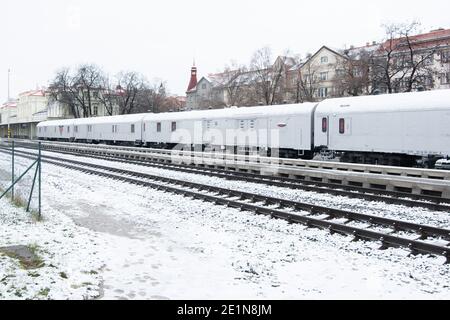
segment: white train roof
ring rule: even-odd
[[[365,96],[330,99],[322,101],[319,105],[316,112],[318,114],[332,113],[334,114],[353,113],[382,112],[397,111],[430,110],[450,110],[450,90],[439,90],[418,92]]]
[[[101,117],[81,118],[75,119],[55,120],[47,121],[39,123],[38,127],[41,126],[50,126],[73,125],[82,125],[99,124],[103,124],[126,123],[131,123],[138,122],[142,120],[145,114],[134,114],[132,115],[125,115],[115,116]]]
[[[131,123],[138,122],[143,120],[148,121],[179,121],[184,120],[207,119],[232,118],[253,118],[265,116],[275,116],[297,114],[310,114],[317,103],[304,103],[302,104],[280,105],[272,106],[250,107],[220,109],[206,110],[197,110],[186,112],[165,113],[155,114],[151,113],[101,117],[55,120],[42,122],[37,126],[51,126],[74,125],[107,124],[122,123]]]
[[[37,125],[37,127],[54,126],[64,126],[71,125],[74,123],[75,119],[65,119],[61,120],[53,120],[41,122]]]
[[[104,124],[125,123],[131,123],[140,122],[144,118],[145,114],[133,114],[129,115],[124,115],[112,116],[102,117],[84,118],[76,119],[75,125],[94,124]]]
[[[254,107],[247,107],[237,108],[235,107],[223,109],[203,110],[197,110],[186,112],[151,114],[146,114],[144,118],[145,121],[184,120],[207,119],[232,118],[243,119],[255,118],[265,116],[275,116],[297,114],[310,114],[316,103],[306,103],[302,104],[283,105]]]

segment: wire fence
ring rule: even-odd
[[[35,156],[28,156],[24,157],[20,148],[16,148],[14,141],[7,140],[0,141],[0,199],[7,198],[11,200],[13,204],[24,208],[29,212],[35,213],[41,218],[41,167],[41,146],[40,142]]]

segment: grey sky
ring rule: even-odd
[[[55,0],[7,0],[0,3],[0,102],[5,101],[7,96],[7,69],[12,69],[11,88],[12,95],[47,84],[57,69],[86,62],[99,64],[108,72],[114,74],[121,70],[137,70],[150,79],[159,78],[166,80],[171,93],[184,95],[189,79],[189,73],[194,55],[200,76],[218,71],[233,59],[241,63],[248,63],[254,50],[267,45],[271,47],[275,56],[287,50],[304,55],[315,51],[325,44],[334,47],[362,45],[369,41],[378,40],[384,35],[380,24],[387,22],[402,22],[414,19],[421,20],[423,32],[439,27],[450,28],[449,10],[450,4],[449,0],[386,0],[368,1],[346,0],[297,1],[293,0],[192,0],[188,1],[174,0],[155,1],[133,0],[122,1],[80,0],[59,1]]]

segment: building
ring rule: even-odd
[[[49,89],[38,89],[20,93],[17,99],[4,104],[0,108],[0,137],[8,137],[8,128],[12,137],[17,138],[30,138],[32,139],[36,137],[36,127],[39,122],[48,120],[67,119],[74,118],[73,112],[69,105],[53,98]],[[92,91],[91,116],[105,116],[110,115],[101,99],[103,93],[99,91]],[[111,111],[113,115],[119,114],[117,103],[111,106]],[[117,92],[107,94],[118,94]]]
[[[353,60],[362,62],[361,65],[367,64],[366,68],[370,68],[368,80],[370,87],[369,93],[377,92],[384,93],[441,89],[450,89],[450,29],[438,29],[422,34],[410,36],[405,36],[393,39],[389,39],[379,44],[366,45],[365,47],[353,48],[344,51],[346,56]],[[365,52],[366,62],[363,61],[361,52]]]
[[[17,101],[15,100],[11,100],[7,102],[0,106],[0,137],[7,137],[8,135],[8,128],[9,130],[11,124],[15,123],[17,118]]]
[[[187,101],[186,110],[221,108],[235,106],[251,106],[267,104],[264,98],[270,95],[270,99],[279,103],[284,103],[286,99],[284,91],[280,89],[285,87],[285,83],[288,70],[295,64],[295,60],[290,57],[279,56],[272,65],[266,68],[248,70],[244,68],[235,70],[228,70],[222,73],[210,74],[197,81],[197,69],[194,65],[191,70],[191,76],[187,92]]]
[[[186,110],[205,109],[216,107],[219,105],[224,106],[224,99],[221,95],[223,94],[223,90],[220,88],[220,84],[215,81],[214,78],[210,78],[202,77],[198,82],[197,77],[197,67],[194,65],[191,69],[191,75],[187,91],[186,92]]]
[[[305,60],[293,65],[288,71],[287,76],[287,90],[288,94],[287,99],[290,102],[319,101],[331,97],[339,96],[339,84],[340,66],[348,59],[343,54],[326,46],[322,46],[316,53],[307,56]]]

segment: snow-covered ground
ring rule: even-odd
[[[119,168],[151,174],[153,175],[211,185],[217,185],[224,188],[254,193],[266,196],[300,202],[304,202],[327,207],[331,207],[356,212],[381,216],[394,219],[398,219],[414,223],[427,224],[443,228],[450,229],[450,205],[449,212],[435,211],[418,207],[408,207],[400,205],[387,205],[383,202],[368,201],[363,199],[352,199],[342,196],[336,196],[300,190],[295,190],[273,186],[269,187],[263,184],[249,183],[223,179],[206,175],[179,172],[171,170],[108,161],[60,154],[49,152],[44,152],[44,154],[56,157],[74,160],[92,162],[109,167]]]
[[[0,247],[16,245],[34,246],[46,265],[42,269],[23,270],[15,259],[0,255],[0,298],[64,298],[75,299],[99,297],[105,299],[282,299],[411,298],[450,299],[450,265],[443,265],[444,257],[408,256],[408,251],[400,249],[375,250],[379,244],[370,242],[352,242],[350,237],[331,235],[326,231],[311,229],[277,220],[149,189],[44,164],[43,169],[43,222],[35,222],[22,209],[14,208],[4,200],[0,200]],[[142,171],[215,184],[283,197],[295,200],[307,199],[324,205],[339,206],[381,214],[381,210],[393,215],[400,209],[402,216],[412,215],[410,219],[434,225],[450,226],[448,215],[416,208],[411,209],[337,197],[263,186],[150,168],[139,167]],[[0,170],[9,170],[9,156],[0,152]],[[18,171],[23,170],[29,161],[18,159]],[[112,166],[123,166],[133,169],[138,167],[107,162]]]

